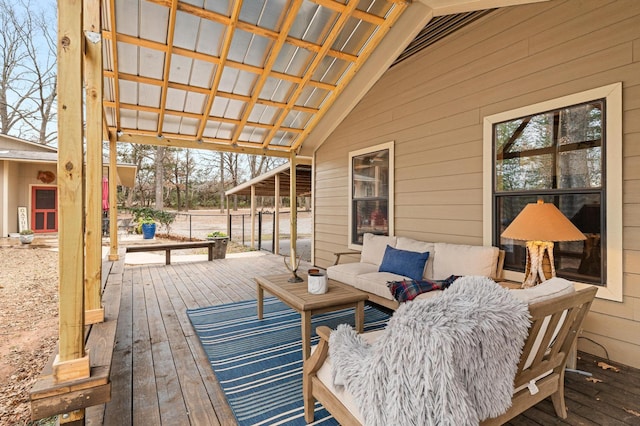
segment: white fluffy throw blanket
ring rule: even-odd
[[[343,384],[354,397],[367,425],[476,425],[482,420],[502,414],[510,407],[513,390],[513,382],[522,348],[530,324],[527,304],[511,296],[508,291],[489,279],[482,277],[462,277],[438,297],[405,303],[396,311],[382,335],[373,345],[369,345],[348,325],[341,325],[330,336],[330,353],[336,385]]]

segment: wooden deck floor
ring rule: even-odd
[[[121,261],[111,269],[105,293],[105,311],[119,311],[111,376],[112,386],[112,400],[107,405],[87,409],[87,424],[124,425],[236,425],[235,420],[188,319],[186,309],[251,299],[255,299],[254,275],[287,273],[280,256],[266,255],[258,257],[217,260],[210,262],[176,263],[171,265],[123,266]],[[597,358],[581,353],[578,368],[592,373],[603,382],[595,383],[587,381],[585,376],[567,372],[566,393],[569,417],[564,421],[556,417],[550,401],[546,400],[512,421],[512,425],[640,425],[640,371],[624,367],[619,373],[596,367]]]

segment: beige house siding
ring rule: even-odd
[[[527,105],[618,82],[623,82],[623,252],[624,264],[623,303],[597,300],[586,322],[584,335],[605,346],[613,360],[640,368],[640,2],[633,0],[605,2],[598,0],[561,0],[503,9],[477,22],[388,71],[315,153],[315,223],[314,258],[317,265],[325,267],[334,262],[333,252],[345,250],[347,245],[348,197],[348,152],[395,140],[395,234],[433,241],[482,244],[482,183],[483,117]],[[582,338],[579,348],[603,356],[601,348]]]

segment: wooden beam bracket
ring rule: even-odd
[[[85,325],[95,324],[104,322],[105,318],[104,308],[102,307],[97,309],[85,310]]]

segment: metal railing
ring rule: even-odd
[[[178,213],[174,222],[171,226],[171,234],[187,238],[191,241],[205,239],[209,233],[216,231],[227,233],[231,241],[247,246],[251,244],[251,215],[247,213],[233,213],[228,216],[223,213],[218,214],[208,213]],[[259,250],[266,250],[273,253],[275,245],[275,235],[274,231],[275,219],[274,211],[261,211],[256,213],[256,229],[255,248]],[[280,220],[279,235],[280,241],[288,245],[290,238],[290,211],[280,211]],[[301,239],[305,242],[310,236],[310,232],[304,232],[311,227],[304,221],[310,221],[310,218],[298,222],[298,245]],[[303,254],[303,259],[311,256]]]

